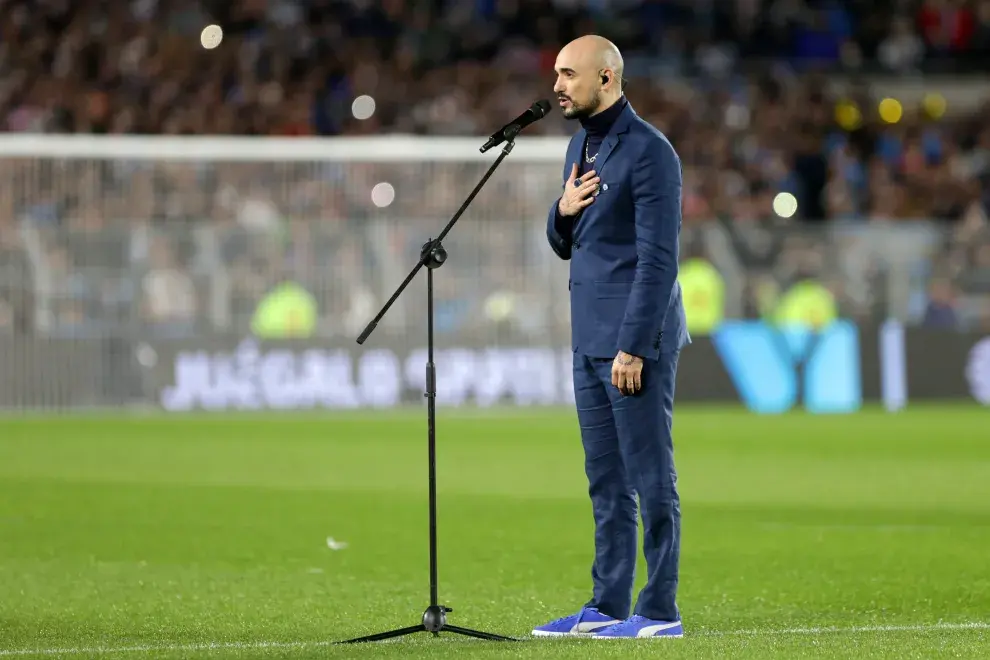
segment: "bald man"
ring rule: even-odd
[[[565,118],[579,120],[580,128],[570,140],[562,175],[563,193],[548,212],[547,235],[551,248],[562,260],[569,260],[574,392],[595,525],[595,557],[592,565],[593,595],[579,611],[532,630],[536,636],[589,635],[600,638],[682,637],[683,631],[676,599],[679,572],[680,510],[673,456],[672,416],[676,370],[681,349],[689,343],[680,288],[677,282],[682,176],[679,157],[664,135],[637,115],[622,92],[623,59],[614,44],[598,36],[585,36],[562,48],[556,60],[556,93]],[[637,502],[644,526],[643,546],[648,576],[633,608],[632,601],[637,549]]]

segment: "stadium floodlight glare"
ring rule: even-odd
[[[372,202],[376,207],[383,208],[391,205],[395,197],[395,191],[393,185],[387,182],[382,182],[377,184],[372,188],[371,195]]]
[[[359,120],[364,120],[368,119],[374,114],[376,107],[376,103],[373,97],[366,95],[362,95],[355,98],[351,105],[352,115]]]

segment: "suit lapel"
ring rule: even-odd
[[[631,105],[627,102],[626,106],[613,124],[609,132],[603,141],[594,163],[593,168],[600,174],[607,160],[619,142],[619,136],[626,132],[635,114]]]
[[[613,150],[618,143],[618,135],[611,130],[604,139],[592,166],[599,174]]]

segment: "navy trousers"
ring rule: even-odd
[[[642,376],[642,390],[635,395],[623,396],[611,382],[612,359],[593,358],[575,353],[573,367],[575,396],[595,525],[595,557],[592,567],[593,595],[588,605],[618,619],[628,618],[631,609],[638,548],[637,496],[644,529],[643,547],[647,568],[647,580],[638,597],[633,613],[655,620],[676,621],[680,616],[676,602],[679,568],[681,517],[673,456],[672,423],[675,378],[679,352],[662,353],[657,361],[645,360]]]

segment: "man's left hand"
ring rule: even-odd
[[[642,379],[643,359],[624,352],[620,350],[613,361],[611,376],[613,385],[617,387],[623,395],[630,395],[639,391],[642,387]]]

